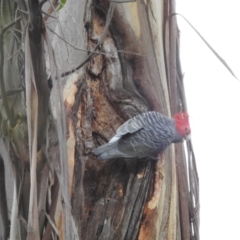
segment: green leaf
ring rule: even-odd
[[[58,7],[57,11],[61,10],[61,8],[65,5],[66,1],[67,0],[60,0],[60,3]]]

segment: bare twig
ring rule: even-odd
[[[103,32],[99,40],[97,45],[94,49],[93,52],[91,52],[81,64],[75,68],[69,71],[65,72],[61,74],[61,77],[65,77],[65,76],[69,75],[79,69],[85,64],[94,56],[96,56],[96,55],[95,51],[102,45],[104,41],[108,31],[112,18],[115,6],[115,3],[110,3],[110,4],[106,19],[106,24],[105,24]],[[100,54],[99,52],[98,54]]]
[[[56,209],[58,201],[59,191],[59,181],[57,177],[56,173],[53,174],[55,180],[51,190],[51,203],[49,211],[49,215],[48,215],[50,219],[54,219]],[[47,224],[43,235],[42,240],[46,240],[50,238],[52,231],[52,225],[50,221]],[[52,158],[53,161],[57,160],[55,159],[53,160]],[[56,157],[57,156],[53,157],[56,158]],[[56,231],[55,231],[56,233],[58,232]]]
[[[17,89],[14,89],[6,91],[6,96],[10,96],[18,93],[23,91],[23,89],[21,88]],[[1,93],[0,95],[0,99],[2,99]]]
[[[56,226],[49,215],[45,212],[44,212],[48,220],[51,225],[51,226],[54,230],[57,236],[59,236],[59,232]]]
[[[51,18],[57,19],[58,18],[47,13],[42,10],[41,11],[42,13]]]
[[[4,63],[8,62],[9,61],[16,55],[21,51],[21,48],[20,48],[14,52],[9,58],[4,61]]]
[[[76,47],[67,41],[58,34],[53,30],[49,27],[47,26],[46,26],[50,32],[51,32],[58,37],[67,44],[76,50],[84,52],[88,52],[88,50],[81,49]],[[99,54],[100,53],[96,51],[95,53]]]
[[[21,19],[21,17],[19,17],[15,19],[11,22],[2,28],[1,35],[5,35],[3,34],[16,23],[20,21]]]
[[[43,20],[46,22],[51,15],[53,11],[54,12],[55,12],[55,8],[59,5],[58,0],[54,0],[51,2],[48,0],[46,1],[49,1],[51,6],[49,8],[47,11],[47,12],[44,17]]]
[[[78,48],[73,45],[69,42],[67,41],[58,34],[53,30],[50,27],[46,26],[50,32],[51,32],[58,37],[67,44],[76,50],[84,52],[88,52],[90,51],[88,50]],[[107,57],[108,54],[114,53],[114,51],[108,51],[110,52],[103,51],[105,52],[101,51],[97,51],[91,50],[90,52],[95,54],[97,54],[94,56],[96,56],[100,54],[101,54]],[[121,50],[119,50],[116,52],[129,54],[133,55],[140,56],[144,57],[145,55],[138,53],[134,52],[126,51],[123,49]]]
[[[232,70],[226,62],[213,48],[205,39],[197,30],[183,15],[176,13],[172,13],[174,14],[170,15],[170,18],[177,15],[182,17],[191,27],[198,35],[202,40],[214,54],[220,61],[228,70],[238,81],[240,81],[236,76]]]

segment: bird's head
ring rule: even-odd
[[[178,132],[181,136],[185,138],[189,135],[190,135],[191,131],[189,123],[189,117],[187,112],[179,112],[174,115],[175,125],[176,123],[176,128]]]

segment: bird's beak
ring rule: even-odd
[[[186,140],[190,140],[191,138],[191,134],[187,135],[183,138]]]

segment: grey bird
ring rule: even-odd
[[[160,112],[151,111],[149,112],[143,113],[127,121],[122,125],[118,129],[115,136],[106,144],[94,149],[92,152],[101,160],[106,160],[118,158],[143,158],[158,154],[166,149],[171,143],[175,143],[183,141],[191,132],[187,112],[182,112],[176,113],[172,119],[159,113]]]

